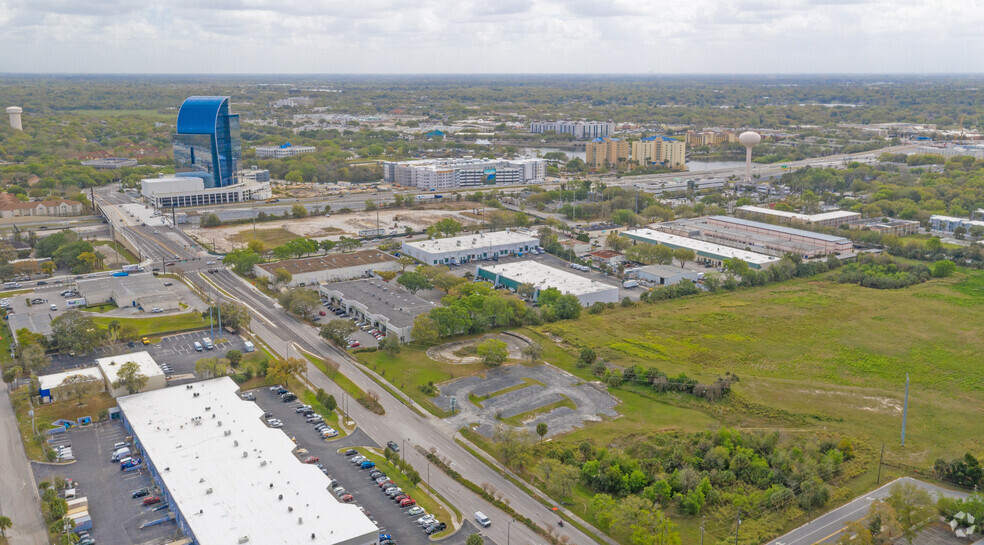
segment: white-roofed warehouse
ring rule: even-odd
[[[254,544],[259,545],[295,545],[303,543],[318,545],[368,545],[378,542],[378,528],[353,504],[341,503],[329,490],[330,480],[316,466],[302,463],[291,453],[297,447],[284,432],[266,426],[262,421],[263,410],[257,404],[240,399],[237,386],[228,376],[191,384],[123,397],[118,400],[126,430],[133,438],[138,457],[142,459],[182,532],[196,545]]]
[[[498,231],[465,235],[449,238],[406,242],[402,243],[402,252],[428,265],[436,265],[449,263],[453,261],[459,263],[528,252],[540,244],[537,238],[526,234],[510,231]]]
[[[619,290],[618,286],[608,284],[533,261],[521,261],[513,263],[494,265],[479,265],[476,269],[475,277],[515,290],[522,284],[532,285],[536,291],[534,298],[543,290],[553,287],[562,293],[576,296],[583,306],[589,306],[596,302],[614,303],[619,301]]]

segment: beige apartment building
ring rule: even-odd
[[[663,136],[651,136],[632,143],[632,159],[640,165],[645,165],[655,163],[663,164],[672,168],[679,168],[685,166],[687,142]]]
[[[629,158],[630,147],[628,143],[619,139],[607,138],[603,139],[599,138],[591,141],[586,144],[586,162],[589,167],[594,168],[598,168],[623,161],[627,161]]]

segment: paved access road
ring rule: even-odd
[[[929,492],[933,496],[941,495],[956,498],[966,498],[969,494],[943,488],[907,477],[903,477],[884,485],[873,491],[858,497],[849,503],[831,511],[772,541],[767,545],[814,545],[820,543],[835,543],[848,524],[866,517],[870,507],[875,501],[882,500],[888,496],[891,485],[901,482],[913,483]]]
[[[9,395],[8,388],[5,383],[0,389],[0,457],[0,514],[9,517],[14,525],[6,532],[10,545],[48,545],[47,532],[40,512],[40,501],[31,470],[17,426],[17,422]]]

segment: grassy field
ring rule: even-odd
[[[84,404],[79,406],[74,399],[39,405],[34,407],[35,413],[34,417],[35,425],[39,433],[44,437],[44,430],[54,427],[50,424],[59,419],[63,419],[75,421],[80,417],[89,416],[95,421],[99,419],[100,412],[115,406],[117,402],[108,393],[102,392],[85,400]],[[41,445],[39,441],[34,440],[31,419],[28,413],[32,407],[29,397],[29,389],[26,385],[10,393],[10,397],[18,420],[18,424],[28,457],[37,460],[45,460]]]
[[[425,347],[415,344],[404,345],[400,353],[395,358],[381,351],[358,353],[354,354],[363,364],[377,372],[429,411],[439,416],[449,415],[431,403],[427,394],[420,389],[432,382],[436,384],[458,377],[473,375],[486,369],[482,363],[462,365],[435,361],[427,356]]]
[[[984,322],[984,273],[963,271],[950,279],[938,280],[900,290],[877,290],[817,280],[799,280],[767,287],[612,310],[575,321],[545,325],[536,329],[563,339],[564,348],[572,352],[591,345],[606,362],[659,368],[672,375],[683,372],[706,383],[730,370],[742,377],[731,396],[713,405],[685,395],[659,394],[638,386],[612,390],[624,402],[617,408],[630,421],[648,414],[648,430],[663,428],[694,429],[694,413],[703,414],[701,425],[725,424],[737,427],[798,430],[822,427],[862,438],[874,445],[886,444],[886,457],[915,464],[930,464],[938,457],[956,457],[968,451],[980,453],[978,416],[984,403],[984,373],[980,372],[979,356],[984,347],[979,325]],[[898,447],[906,373],[912,379],[906,449]],[[545,339],[550,346],[543,358],[587,379],[590,373],[572,366],[573,357],[557,357],[558,344]],[[617,434],[626,433],[620,419]]]
[[[93,322],[102,327],[107,327],[111,321],[118,320],[122,323],[132,324],[136,326],[138,335],[150,335],[191,330],[205,327],[206,323],[202,318],[200,313],[193,312],[181,314],[134,318],[93,316]]]
[[[91,243],[95,246],[106,246],[111,248],[124,258],[131,264],[136,264],[141,261],[130,251],[121,244],[118,244],[113,241],[105,240],[98,240]]]
[[[256,229],[255,234],[253,228],[248,228],[241,231],[236,234],[235,241],[239,243],[246,244],[254,240],[258,240],[262,242],[266,248],[271,249],[284,244],[299,237],[300,236],[286,229],[279,227],[272,228]]]

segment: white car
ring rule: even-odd
[[[156,307],[151,309],[151,313],[162,313],[164,309]]]
[[[326,429],[324,429],[321,433],[322,437],[324,438],[328,438],[335,437],[339,435],[339,432],[330,427]]]
[[[272,419],[268,420],[269,425],[274,428],[279,428],[283,426],[283,423],[278,419]]]
[[[207,261],[206,265],[212,265],[216,264],[216,261],[212,260],[214,261]]]

